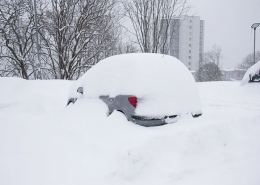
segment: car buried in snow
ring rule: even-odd
[[[241,85],[245,85],[249,83],[253,83],[258,82],[259,84],[260,80],[260,61],[258,61],[247,70],[242,80],[241,81]]]
[[[196,83],[191,73],[183,63],[177,59],[171,56],[161,54],[141,53],[132,53],[113,56],[102,60],[90,69],[81,77],[73,83],[70,89],[67,105],[75,103],[81,98],[97,98],[104,102],[107,106],[107,116],[111,115],[115,110],[123,113],[127,120],[142,126],[158,126],[176,122],[184,114],[189,114],[195,118],[200,116],[202,113],[199,95],[197,89]]]
[[[241,82],[241,85],[244,85],[248,83],[253,83],[258,82],[259,84],[260,80],[260,61],[259,61],[253,65],[248,69],[243,78]]]

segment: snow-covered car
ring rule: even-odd
[[[194,78],[191,73],[181,61],[171,56],[161,54],[135,53],[112,56],[101,61],[89,70],[71,86],[68,100],[68,104],[75,103],[78,98],[98,98],[104,102],[108,108],[107,115],[109,116],[115,110],[123,113],[128,120],[142,126],[157,126],[175,122],[179,119],[182,114],[191,114],[194,118],[199,117],[202,113],[199,96]]]
[[[241,85],[244,85],[248,83],[256,82],[260,82],[260,61],[259,61],[256,63],[248,69],[243,78],[241,82]]]

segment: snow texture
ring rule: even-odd
[[[96,98],[81,98],[73,105],[66,107],[67,97],[71,81],[56,80],[42,81],[30,81],[14,78],[2,78],[0,80],[0,185],[72,185],[83,185],[87,184],[96,185],[139,185],[143,184],[156,185],[160,184],[167,185],[188,185],[192,184],[207,185],[243,185],[247,184],[254,185],[260,185],[260,100],[260,91],[259,84],[253,83],[241,87],[239,82],[211,82],[197,83],[204,115],[195,119],[189,115],[185,115],[176,123],[158,127],[146,128],[127,121],[125,117],[119,112],[114,112],[110,117],[106,116],[106,105],[100,100]]]
[[[138,105],[135,111],[138,115],[157,117],[168,115],[186,114],[187,113],[198,114],[202,113],[201,108],[200,100],[195,81],[192,75],[185,65],[177,59],[171,56],[159,54],[143,53],[135,53],[133,54],[127,54],[112,56],[101,61],[82,76],[76,83],[72,85],[69,97],[81,97],[80,93],[76,93],[77,88],[81,86],[84,88],[84,92],[83,97],[88,98],[97,98],[101,95],[109,95],[110,97],[114,97],[118,95],[133,95],[139,97]]]
[[[260,61],[258,61],[258,62],[249,68],[245,74],[241,82],[241,85],[243,85],[247,84],[250,79],[249,78],[250,73],[252,77],[253,76],[256,74],[259,75],[260,73]]]

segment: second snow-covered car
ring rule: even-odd
[[[68,104],[75,103],[78,98],[98,98],[104,102],[108,108],[107,113],[108,117],[115,110],[123,113],[128,120],[142,126],[157,126],[175,122],[179,119],[182,114],[190,114],[194,117],[198,117],[202,114],[199,96],[194,78],[190,72],[182,62],[171,56],[160,54],[136,53],[132,54],[127,54],[112,56],[101,61],[88,71],[71,86],[69,95]]]
[[[248,83],[260,82],[260,61],[259,61],[256,63],[248,69],[243,78],[241,82],[241,85],[244,85]]]

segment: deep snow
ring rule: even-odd
[[[203,115],[195,120],[190,115],[184,116],[176,123],[158,127],[147,128],[128,122],[120,112],[114,112],[110,117],[106,117],[107,106],[100,100],[89,98],[79,100],[74,106],[65,107],[69,88],[72,82],[59,80],[41,81],[27,81],[15,78],[0,78],[0,185],[7,185],[50,185],[109,184],[113,185],[134,184],[166,185],[170,184],[181,185],[197,184],[202,185],[243,185],[247,184],[254,185],[260,185],[260,87],[258,83],[248,84],[240,87],[240,82],[217,82],[197,83],[202,105]]]

